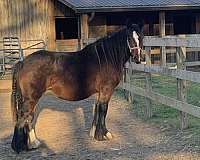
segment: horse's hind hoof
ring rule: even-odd
[[[28,149],[27,146],[27,142],[28,138],[27,134],[25,130],[25,128],[23,128],[15,127],[14,132],[14,133],[11,145],[12,149],[16,152],[19,153],[23,151]]]

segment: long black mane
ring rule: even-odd
[[[94,55],[95,53],[98,58],[100,65],[107,63],[112,64],[117,70],[121,70],[122,69],[125,62],[129,59],[130,55],[130,53],[128,49],[127,40],[127,28],[125,27],[120,30],[120,31],[112,33],[113,34],[104,37],[100,39],[95,42],[90,44],[87,46],[82,50],[81,49],[82,54],[93,53]]]

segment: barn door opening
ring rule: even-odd
[[[56,17],[55,20],[56,38],[56,47],[57,51],[75,51],[77,50],[78,42],[78,18],[76,17]]]
[[[63,18],[57,18],[55,19],[56,29],[56,38],[57,40],[72,39],[77,39],[78,37],[78,23],[77,18],[71,17],[67,17]]]

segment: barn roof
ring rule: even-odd
[[[133,10],[140,11],[159,10],[169,10],[188,9],[200,9],[200,0],[59,0],[59,1],[78,12],[102,12],[121,11],[135,11]]]

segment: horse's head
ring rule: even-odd
[[[141,55],[143,44],[142,42],[143,38],[143,30],[142,32],[143,25],[132,24],[128,24],[127,27],[127,41],[128,47],[135,63],[137,63],[137,64],[141,62],[141,57],[142,53]]]

